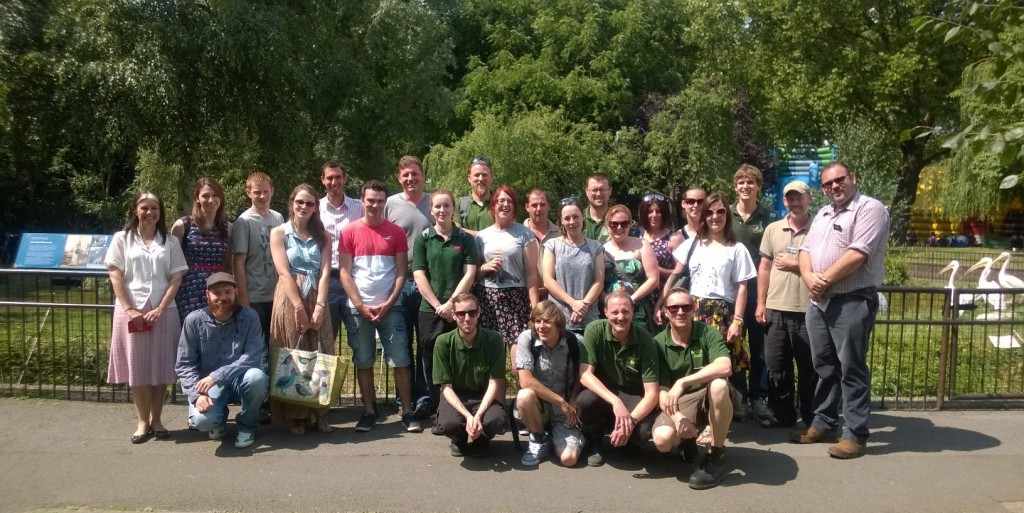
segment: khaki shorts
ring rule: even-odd
[[[709,424],[708,409],[709,409],[708,386],[696,391],[691,393],[687,393],[680,397],[677,402],[677,408],[686,418],[691,420],[699,430]],[[663,426],[670,426],[675,428],[676,424],[672,420],[666,413],[661,412],[657,417],[654,423],[653,429]],[[733,385],[729,384],[730,390],[730,398],[735,412],[739,403],[740,395]]]

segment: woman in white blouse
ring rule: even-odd
[[[162,201],[151,192],[143,191],[137,195],[128,214],[124,230],[116,233],[106,255],[105,262],[116,299],[113,320],[107,382],[114,384],[126,383],[130,386],[139,424],[130,439],[133,444],[143,443],[151,437],[162,439],[169,438],[169,433],[160,421],[167,388],[177,379],[174,370],[180,327],[174,297],[188,268],[177,238],[168,236]]]

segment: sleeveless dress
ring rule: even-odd
[[[326,315],[318,331],[307,330],[300,339],[296,334],[298,333],[291,303],[285,291],[286,282],[280,278],[275,289],[270,328],[270,343],[271,351],[278,347],[314,351],[326,354],[335,354],[333,331],[330,316]],[[325,256],[313,238],[303,242],[296,234],[292,224],[289,220],[281,225],[285,235],[285,246],[290,270],[299,290],[307,315],[311,318],[316,305],[321,259]],[[272,422],[276,424],[309,419],[311,415],[319,418],[326,413],[328,409],[317,409],[287,404],[271,398],[270,409]]]
[[[654,252],[659,268],[674,269],[676,263],[675,259],[672,255],[672,249],[669,244],[673,232],[669,231],[662,237],[650,239],[650,243]],[[660,284],[651,295],[651,302],[656,305],[660,298],[662,292]]]
[[[186,261],[189,268],[175,297],[175,301],[181,323],[189,313],[207,306],[205,293],[206,289],[206,279],[215,272],[224,271],[225,254],[230,249],[230,238],[222,235],[217,227],[212,227],[208,230],[204,230],[192,220],[191,216],[186,216],[183,220],[188,231],[184,235],[182,244]]]
[[[614,260],[611,252],[606,252],[605,269],[605,280],[604,293],[609,293],[621,290],[631,294],[637,290],[647,279],[642,262],[638,256],[619,260]],[[650,332],[653,324],[652,320],[653,304],[649,295],[634,304],[634,324]]]

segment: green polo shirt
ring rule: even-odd
[[[716,329],[702,322],[694,320],[687,347],[683,347],[673,342],[671,338],[670,330],[667,329],[654,337],[659,360],[660,386],[671,387],[680,378],[693,374],[720,357],[730,357],[730,353],[720,332]],[[692,385],[684,391],[688,393],[705,388],[706,384]]]
[[[432,226],[419,235],[414,241],[412,271],[425,271],[432,291],[439,301],[445,302],[451,297],[462,278],[464,265],[474,265],[478,264],[477,247],[474,238],[458,227],[453,227],[452,235],[446,240]],[[420,311],[430,313],[436,311],[424,297],[420,305]]]
[[[737,240],[745,246],[751,257],[756,270],[760,264],[760,246],[764,232],[768,225],[780,219],[778,213],[763,206],[759,205],[753,214],[744,222],[738,210],[738,203],[731,207],[733,217],[732,222],[733,230]]]
[[[606,243],[610,238],[610,232],[604,227],[604,219],[596,220],[590,218],[589,214],[585,214],[584,237],[598,241],[602,244]]]
[[[607,388],[633,394],[643,394],[643,383],[658,382],[657,352],[653,338],[646,330],[632,325],[628,343],[623,347],[612,335],[610,322],[606,319],[600,319],[590,323],[585,330],[581,350],[581,363],[592,365],[596,376]]]
[[[460,216],[462,227],[468,229],[475,231],[479,231],[490,226],[494,223],[493,219],[490,214],[490,200],[489,198],[481,204],[473,200],[472,196],[465,196],[460,199]],[[461,204],[468,200],[467,208],[464,216],[461,210]]]
[[[438,336],[435,342],[432,375],[433,382],[437,385],[450,384],[458,392],[486,392],[489,379],[503,379],[505,375],[505,345],[499,333],[479,327],[476,340],[472,346],[466,345],[457,329]]]

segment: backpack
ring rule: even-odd
[[[464,196],[459,198],[460,206],[460,221],[462,225],[465,225],[469,213],[469,209],[471,198],[470,196]]]
[[[579,346],[580,342],[576,334],[567,331],[566,334],[567,345],[569,349],[569,356],[566,361],[565,377],[566,381],[565,386],[565,398],[568,399],[572,392],[573,376],[578,373],[580,362],[580,350]],[[539,357],[541,349],[541,345],[533,344],[531,347],[531,353],[536,366],[539,361]]]

